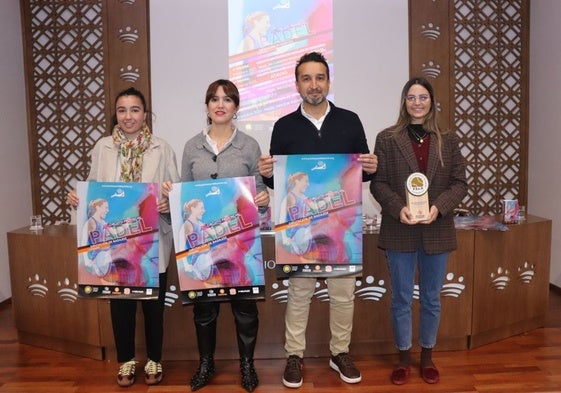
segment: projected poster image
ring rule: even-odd
[[[333,11],[332,0],[229,0],[229,77],[239,88],[243,104],[238,113],[238,126],[247,131],[269,130],[277,119],[295,110],[301,100],[295,88],[294,68],[299,57],[305,53],[315,51],[322,52],[331,65],[333,57]]]

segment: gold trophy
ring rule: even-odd
[[[415,172],[410,174],[406,182],[406,198],[407,206],[412,214],[413,216],[413,221],[422,221],[427,219],[429,215],[429,205],[428,194],[429,182],[427,177],[423,173]]]

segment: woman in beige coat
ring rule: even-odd
[[[92,161],[88,181],[159,182],[178,182],[179,178],[174,151],[168,143],[152,134],[146,123],[147,111],[145,98],[141,92],[132,87],[119,93],[115,101],[115,115],[112,135],[103,138],[98,141],[92,151]],[[170,223],[160,213],[159,222],[159,295],[158,300],[145,300],[135,301],[131,300],[111,299],[110,304],[113,330],[117,354],[117,359],[120,364],[117,382],[120,386],[129,386],[134,383],[136,366],[135,355],[135,326],[137,302],[141,303],[143,309],[147,352],[147,362],[144,367],[146,384],[151,385],[159,383],[163,376],[161,361],[163,337],[163,320],[165,289],[167,285],[167,272],[173,240]],[[169,213],[168,198],[160,198],[157,209],[161,213]],[[68,203],[75,207],[78,203],[77,192],[73,191],[68,194]]]

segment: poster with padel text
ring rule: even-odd
[[[78,182],[76,188],[79,199],[76,215],[77,219],[78,285],[80,296],[96,298],[156,299],[159,292],[159,214],[157,210],[158,183],[98,182]]]
[[[358,160],[359,154],[314,154],[312,155],[276,155],[274,166],[275,255],[277,277],[293,276],[322,277],[356,275],[362,271],[362,165]]]
[[[260,229],[260,217],[254,199],[256,194],[255,179],[252,175],[246,177],[213,179],[179,183],[174,183],[169,198],[179,281],[183,304],[208,301],[226,301],[234,299],[264,299],[265,284]]]

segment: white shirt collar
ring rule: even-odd
[[[300,107],[302,115],[312,122],[317,129],[320,130],[325,118],[330,111],[331,109],[330,104],[328,100],[326,100],[327,104],[327,107],[325,113],[318,119],[315,118],[307,113],[304,108],[304,106],[302,103]]]
[[[210,126],[209,126],[203,130],[203,133],[207,142],[213,150],[213,151],[217,156],[219,153],[217,144],[209,135]],[[235,126],[232,134],[230,138],[226,142],[223,147],[223,150],[230,144],[236,135],[237,131],[237,127],[236,129]]]

